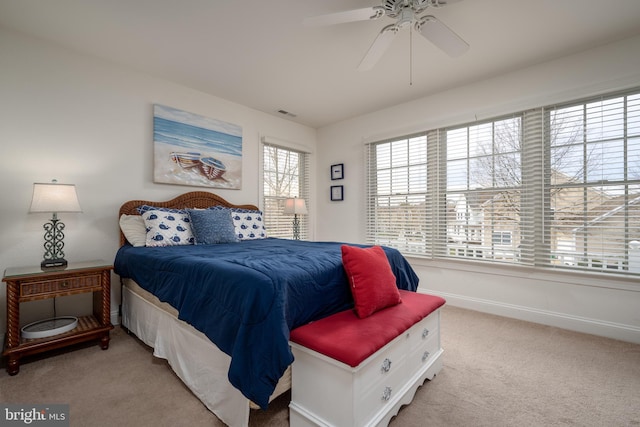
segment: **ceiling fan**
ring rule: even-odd
[[[469,44],[443,23],[432,15],[420,15],[429,8],[439,8],[449,4],[455,3],[462,0],[382,0],[382,5],[329,14],[305,19],[304,24],[311,26],[322,26],[369,20],[375,20],[385,16],[396,19],[395,23],[385,26],[380,32],[358,66],[358,70],[363,71],[370,70],[377,63],[391,43],[394,37],[400,30],[411,26],[419,33],[437,47],[452,57],[460,56],[469,49]]]

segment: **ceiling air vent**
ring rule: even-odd
[[[281,109],[277,111],[279,112],[278,113],[291,117],[297,117],[297,115],[282,109]]]

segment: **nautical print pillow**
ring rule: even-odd
[[[239,240],[246,240],[263,239],[267,237],[267,234],[264,225],[262,212],[258,211],[248,211],[244,212],[238,211],[232,211],[232,217],[236,234]]]
[[[145,223],[146,231],[146,246],[154,247],[161,246],[186,245],[194,244],[194,238],[191,227],[188,213],[178,213],[156,210],[148,210],[142,214]]]

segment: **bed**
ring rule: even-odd
[[[290,388],[289,365],[294,361],[288,341],[291,329],[354,306],[342,265],[339,242],[310,242],[269,238],[259,234],[248,236],[236,221],[236,233],[241,240],[215,244],[184,244],[152,247],[131,244],[121,229],[120,246],[113,267],[122,280],[122,324],[153,349],[155,356],[167,359],[173,370],[208,408],[228,425],[247,425],[251,402],[265,410],[271,399]],[[168,201],[135,200],[123,203],[118,217],[139,222],[141,214],[145,219],[160,211],[170,216],[185,209],[220,210],[247,216],[260,213],[255,205],[234,205],[211,192],[189,192]],[[384,248],[395,275],[398,288],[413,291],[417,290],[418,278],[404,257],[394,249]]]

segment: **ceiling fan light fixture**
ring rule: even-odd
[[[391,43],[395,35],[399,30],[412,27],[424,37],[453,58],[459,56],[469,50],[469,45],[459,36],[436,18],[430,15],[420,16],[427,8],[439,8],[449,4],[458,2],[463,0],[381,0],[381,6],[377,6],[329,14],[304,20],[307,25],[332,25],[348,22],[372,20],[385,16],[397,20],[394,24],[388,25],[381,30],[358,66],[358,71],[366,71],[371,69],[380,59]]]
[[[415,12],[409,7],[404,7],[399,15],[397,24],[396,24],[398,28],[405,28],[409,26],[414,22],[415,18]]]

